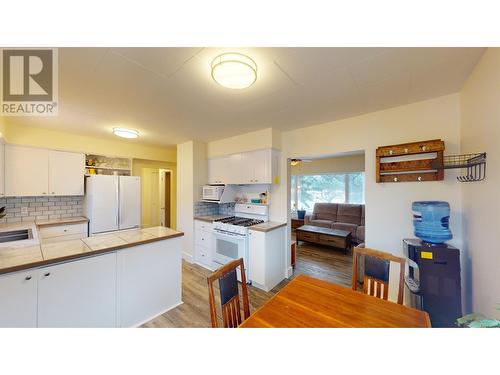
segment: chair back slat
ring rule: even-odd
[[[237,273],[237,268],[240,267],[241,281],[241,287],[243,303],[243,318],[247,319],[250,315],[248,295],[243,259],[241,258],[230,262],[220,268],[210,275],[207,279],[209,291],[209,298],[211,318],[212,327],[218,327],[217,312],[213,284],[217,279],[219,282],[221,305],[221,311],[223,327],[228,328],[237,328],[243,321],[241,313],[240,295],[238,286]]]
[[[358,257],[363,256],[365,263],[365,274],[363,278],[363,293],[373,296],[377,298],[388,299],[389,281],[389,269],[391,261],[399,263],[400,269],[397,303],[403,304],[404,280],[405,259],[395,256],[391,254],[372,249],[355,247],[353,250],[353,266],[352,289],[357,291],[358,269]]]

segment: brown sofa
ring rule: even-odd
[[[305,225],[310,225],[350,231],[352,235],[353,242],[360,243],[365,242],[365,206],[360,204],[348,204],[326,203],[316,203],[313,209],[313,213],[306,215],[304,221]]]

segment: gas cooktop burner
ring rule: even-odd
[[[264,222],[263,220],[244,218],[242,217],[233,216],[225,218],[216,220],[216,222],[217,222],[234,225],[247,227],[250,226],[263,223]]]

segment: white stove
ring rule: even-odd
[[[214,240],[214,252],[213,259],[216,264],[223,265],[235,259],[243,258],[245,266],[245,273],[248,280],[248,267],[249,263],[248,252],[248,227],[268,221],[268,207],[262,205],[240,204],[235,204],[235,216],[228,217],[216,221],[213,228]],[[238,278],[241,282],[241,277],[238,271]]]

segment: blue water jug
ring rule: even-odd
[[[415,236],[426,242],[433,244],[441,244],[453,238],[452,234],[449,228],[450,207],[448,202],[440,201],[417,201],[412,203],[414,231]]]

